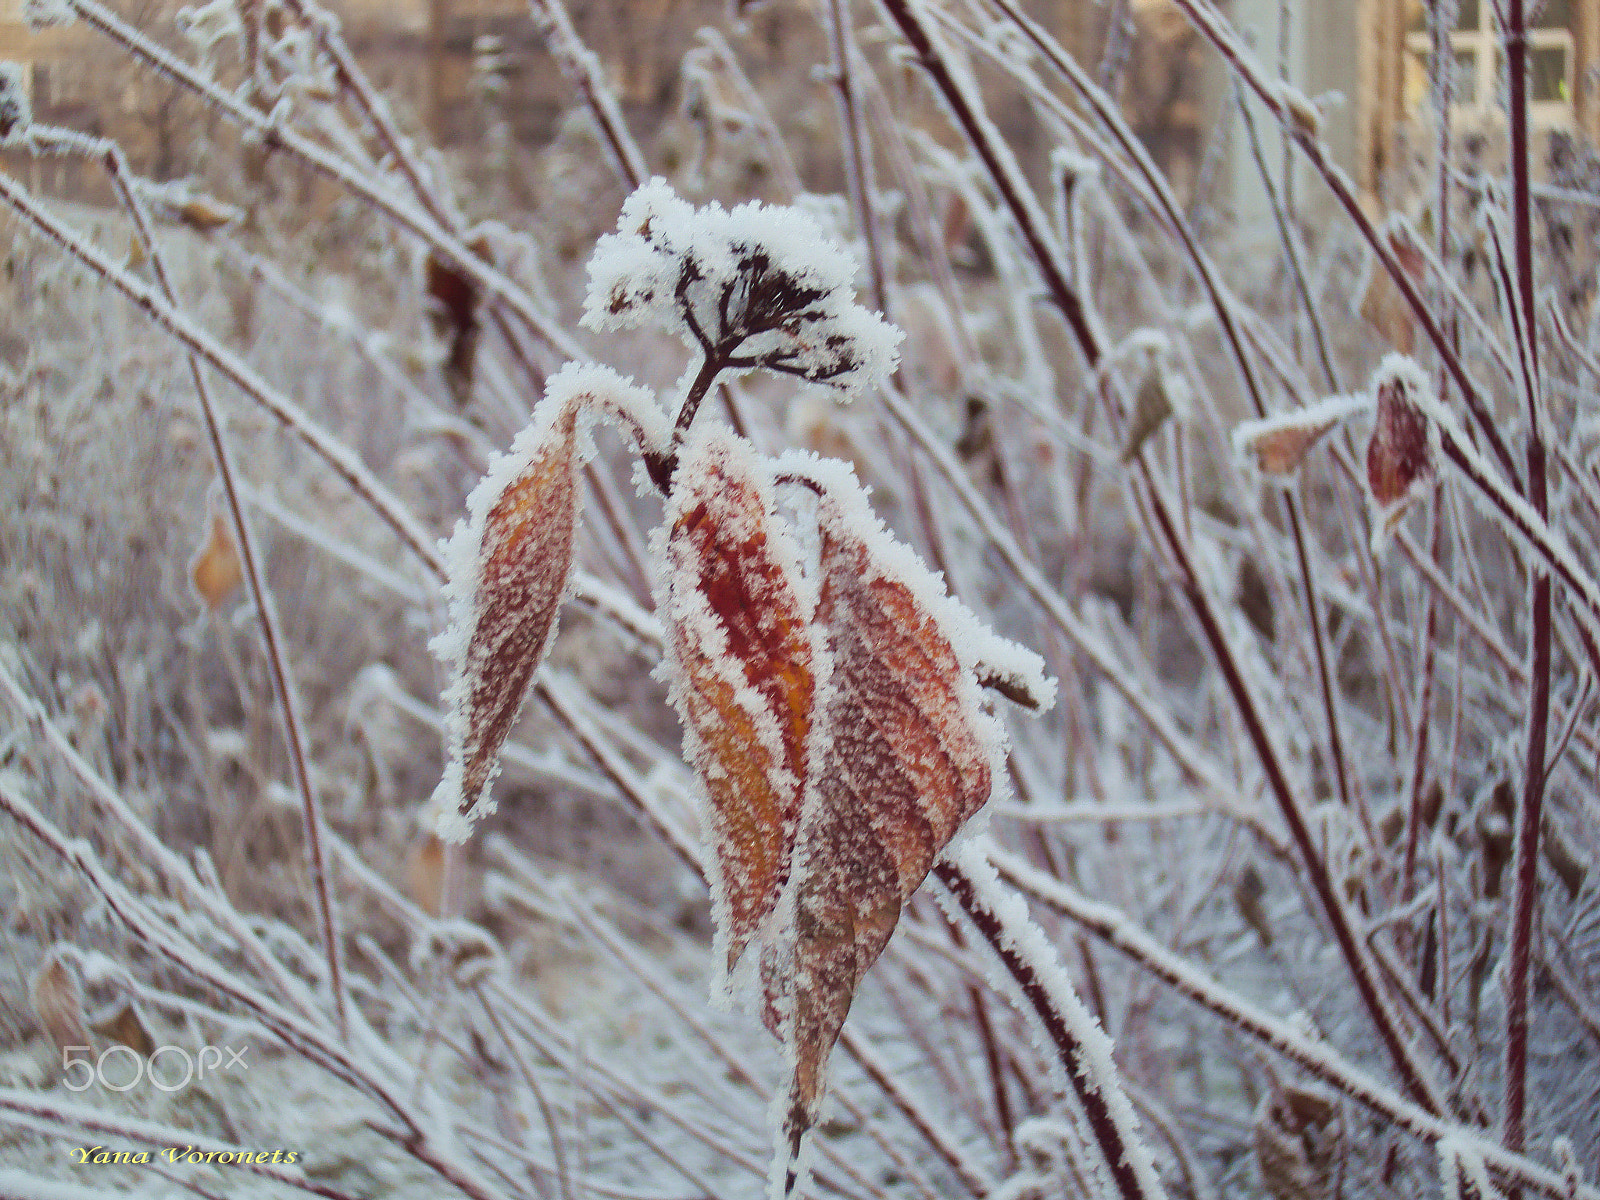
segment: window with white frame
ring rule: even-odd
[[[1573,122],[1574,66],[1574,10],[1578,0],[1529,0],[1528,91],[1530,120],[1544,127],[1566,127]],[[1452,99],[1456,112],[1486,118],[1503,117],[1505,62],[1497,19],[1498,0],[1458,0],[1456,17],[1449,41],[1453,58]],[[1432,51],[1428,11],[1439,0],[1408,0],[1408,27],[1405,36],[1405,101],[1408,113],[1425,115],[1430,107],[1429,67]]]

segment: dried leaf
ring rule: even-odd
[[[467,813],[479,801],[498,769],[499,750],[518,717],[533,676],[543,659],[570,573],[576,525],[576,409],[566,406],[555,417],[518,472],[499,490],[485,516],[478,539],[474,618],[464,660],[466,671],[466,725],[460,756],[462,770],[460,812]]]
[[[1264,902],[1266,891],[1265,882],[1254,864],[1247,863],[1233,885],[1234,900],[1242,918],[1256,932],[1264,947],[1270,948],[1273,944],[1273,932]]]
[[[481,335],[480,297],[478,286],[472,277],[453,263],[434,252],[429,254],[424,267],[424,284],[430,303],[430,312],[436,331],[449,342],[444,371],[456,402],[463,405],[470,399],[474,377],[476,349]],[[487,260],[490,248],[486,236],[479,236],[468,246],[477,257]]]
[[[1125,445],[1121,457],[1121,462],[1126,465],[1134,460],[1149,440],[1161,427],[1172,414],[1174,410],[1166,385],[1164,374],[1159,365],[1152,363],[1139,385]]]
[[[217,611],[242,582],[242,567],[227,520],[219,514],[213,516],[208,538],[191,559],[189,566],[191,580],[196,593],[210,610]]]
[[[1344,1136],[1342,1119],[1337,1102],[1320,1093],[1292,1086],[1274,1086],[1262,1102],[1253,1131],[1255,1150],[1264,1188],[1275,1200],[1327,1200],[1334,1195]]]
[[[227,226],[237,221],[240,216],[239,210],[204,196],[194,196],[176,205],[174,210],[177,216],[185,225],[199,232],[208,233]]]
[[[1368,262],[1366,282],[1359,308],[1360,315],[1380,333],[1395,351],[1405,355],[1414,352],[1416,337],[1416,320],[1415,313],[1384,265],[1374,257]],[[1411,231],[1403,225],[1396,224],[1388,230],[1386,239],[1390,250],[1402,269],[1413,282],[1420,284],[1426,277],[1426,261]]]
[[[1364,397],[1335,396],[1297,410],[1262,419],[1242,422],[1234,428],[1233,439],[1237,451],[1252,456],[1260,472],[1271,477],[1288,477],[1299,469],[1312,448],[1343,419],[1369,403]]]
[[[814,687],[813,642],[795,587],[799,556],[791,536],[771,518],[770,483],[752,452],[731,435],[712,429],[692,442],[681,460],[669,509],[663,581],[657,607],[667,627],[673,702],[684,724],[686,757],[696,767],[703,793],[702,822],[712,849],[713,915],[720,958],[731,973],[761,923],[771,914],[787,875],[799,814]]]
[[[1369,497],[1376,512],[1375,544],[1380,543],[1420,484],[1431,476],[1432,453],[1430,423],[1416,401],[1427,381],[1410,359],[1391,355],[1381,363],[1373,383],[1377,414],[1365,457]]]
[[[60,947],[50,950],[32,978],[30,985],[30,999],[39,1024],[61,1051],[69,1047],[87,1047],[91,1042],[84,1020],[83,1001],[76,974],[68,967],[64,953]]]
[[[131,1000],[125,998],[114,1003],[95,1015],[90,1022],[91,1029],[147,1058],[154,1052],[156,1045],[139,1009]]]
[[[446,846],[443,840],[433,831],[425,831],[414,841],[407,854],[406,865],[407,890],[412,900],[430,916],[439,917],[443,910]]]
[[[780,1015],[794,1070],[781,1133],[785,1195],[797,1185],[799,1148],[820,1111],[828,1061],[861,980],[883,950],[906,903],[960,827],[989,798],[1003,739],[997,721],[982,709],[977,677],[983,640],[1000,643],[954,602],[910,550],[889,538],[869,509],[852,475],[836,475],[819,503],[821,586],[816,620],[832,665],[812,738],[812,759],[794,868],[794,923],[787,961],[765,978],[767,1007]],[[1013,656],[1008,670],[1025,692],[1048,700],[1048,688]]]
[[[577,524],[578,420],[580,412],[599,408],[623,417],[639,441],[655,445],[662,419],[652,394],[602,367],[572,364],[551,378],[530,426],[518,435],[509,453],[499,456],[467,501],[470,519],[459,524],[448,549],[451,627],[432,644],[440,659],[452,667],[452,682],[446,694],[451,757],[434,800],[441,837],[463,839],[470,820],[492,810],[485,796],[499,769],[499,751],[520,714],[535,673],[545,657],[570,577]]]

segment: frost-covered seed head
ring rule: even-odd
[[[0,145],[9,145],[18,143],[26,137],[32,120],[30,99],[28,93],[26,72],[20,63],[5,62],[0,64]]]
[[[696,210],[659,178],[640,187],[624,204],[616,233],[601,239],[589,264],[590,284],[583,323],[596,330],[660,325],[734,369],[764,368],[853,394],[885,381],[897,365],[900,331],[853,301],[854,262],[803,210],[749,203],[728,211],[715,204]]]

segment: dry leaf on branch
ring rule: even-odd
[[[218,513],[211,518],[209,536],[204,544],[196,551],[189,564],[190,577],[195,593],[210,610],[217,611],[242,582],[242,566],[227,519]]]
[[[1374,427],[1366,452],[1366,469],[1369,498],[1374,511],[1373,546],[1380,545],[1418,489],[1432,474],[1432,428],[1418,401],[1429,383],[1414,361],[1401,355],[1389,355],[1380,365],[1371,384],[1376,406]]]
[[[717,956],[731,973],[761,923],[770,915],[787,876],[806,773],[804,755],[815,685],[813,639],[797,588],[799,561],[792,535],[772,517],[771,483],[766,466],[743,440],[713,428],[693,439],[682,455],[668,512],[656,606],[666,626],[670,697],[685,727],[685,758],[695,766],[703,794],[702,823],[714,854],[710,863]]]
[[[463,406],[471,398],[476,352],[481,333],[480,290],[473,277],[434,251],[424,262],[424,285],[430,304],[430,315],[436,332],[449,341],[445,363],[445,375],[456,403]],[[487,260],[491,251],[487,235],[479,235],[467,247],[478,257]]]
[[[1300,468],[1308,454],[1323,437],[1342,420],[1353,413],[1371,405],[1366,396],[1334,396],[1303,408],[1264,419],[1240,422],[1233,431],[1233,440],[1237,452],[1251,457],[1263,475],[1278,478],[1290,477]]]
[[[40,1025],[59,1049],[89,1046],[90,1040],[85,1023],[82,995],[77,976],[67,964],[68,951],[59,946],[50,950],[30,980],[30,998],[34,1013]]]
[[[577,474],[585,454],[578,418],[590,410],[604,410],[622,418],[637,440],[653,446],[663,435],[663,420],[652,394],[602,367],[570,365],[551,378],[532,424],[519,435],[509,453],[499,456],[466,501],[470,519],[460,523],[447,549],[452,625],[432,644],[440,659],[454,669],[446,699],[451,758],[434,799],[441,837],[464,838],[470,820],[493,810],[486,793],[498,771],[500,749],[519,716],[533,677],[544,658],[570,578],[577,522]]]
[[[864,975],[886,947],[901,910],[959,829],[987,800],[1004,761],[1005,732],[982,698],[979,676],[997,677],[1042,707],[1054,697],[1038,658],[990,633],[954,599],[909,548],[891,538],[871,510],[863,490],[845,465],[789,455],[784,461],[819,489],[820,587],[816,620],[829,666],[819,690],[799,837],[785,914],[793,920],[763,964],[766,1009],[777,1016],[792,1068],[773,1189],[786,1196],[797,1186],[803,1137],[816,1120],[825,1089],[827,1062]]]

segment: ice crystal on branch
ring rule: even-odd
[[[635,191],[624,204],[616,233],[602,237],[589,264],[589,286],[584,323],[597,330],[655,325],[673,330],[717,365],[737,370],[766,369],[855,394],[886,380],[895,368],[900,331],[854,301],[855,262],[802,210],[748,203],[727,211],[715,203],[696,210],[659,177]]]
[[[579,417],[596,409],[620,417],[643,448],[652,449],[664,439],[663,419],[652,394],[602,367],[571,364],[551,379],[532,423],[516,439],[510,451],[496,459],[467,500],[468,520],[459,523],[448,547],[451,625],[433,644],[438,657],[454,670],[446,696],[450,760],[434,798],[441,836],[463,838],[469,821],[493,810],[485,795],[499,768],[499,751],[519,715],[531,681],[544,657],[570,577],[577,522],[577,472],[587,450]]]
[[[760,924],[771,914],[788,871],[805,775],[804,754],[815,686],[813,638],[798,586],[798,551],[789,532],[773,518],[769,468],[744,441],[714,427],[690,440],[667,511],[667,530],[661,545],[657,604],[668,634],[665,673],[685,731],[685,756],[696,768],[703,796],[702,824],[715,855],[709,864],[718,957],[731,973]]]

